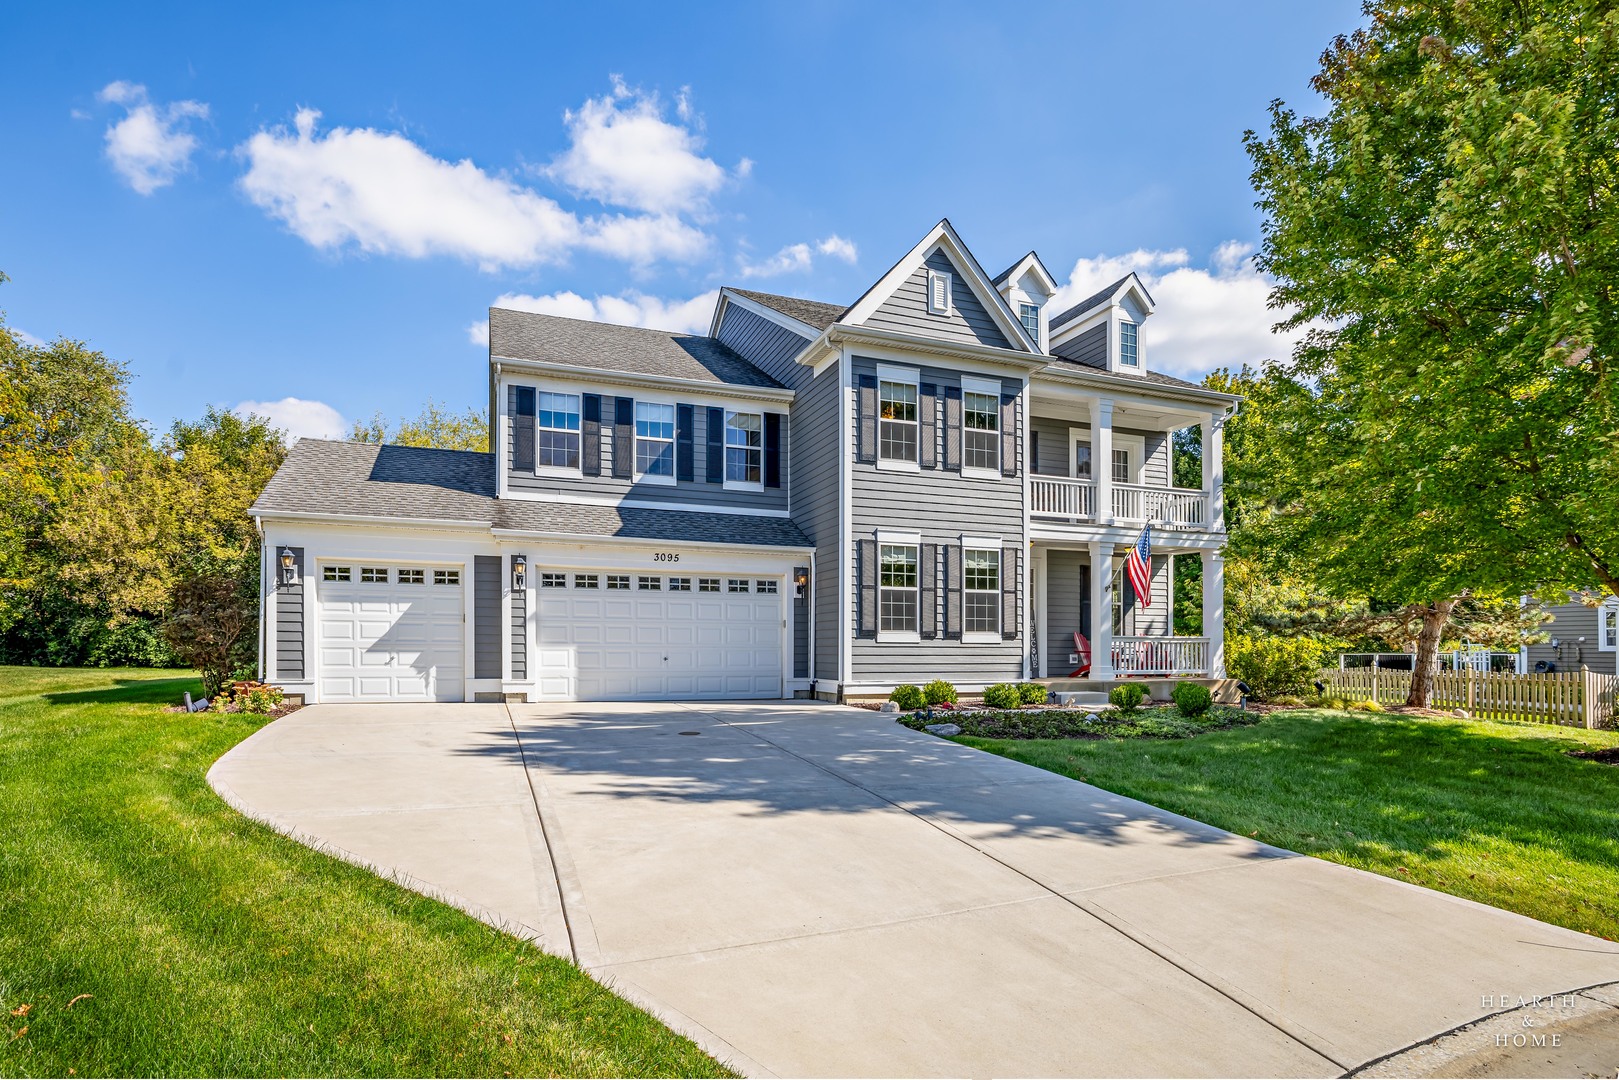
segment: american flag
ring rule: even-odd
[[[1142,607],[1151,608],[1151,582],[1150,563],[1151,553],[1150,525],[1144,527],[1137,541],[1127,553],[1125,568],[1134,591]]]

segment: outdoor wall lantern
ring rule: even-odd
[[[279,556],[281,581],[286,585],[297,585],[297,573],[296,558],[290,547],[284,547]]]
[[[800,568],[795,573],[794,579],[795,589],[795,596],[800,599],[805,597],[808,580],[808,571],[804,568]]]
[[[521,554],[513,556],[512,587],[515,592],[522,592],[526,590],[526,556]]]

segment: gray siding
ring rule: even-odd
[[[871,539],[879,528],[919,533],[923,543],[958,547],[961,534],[1001,537],[1003,553],[1016,550],[1020,576],[1028,557],[1023,525],[1022,430],[1024,412],[1020,381],[1005,380],[1003,391],[1021,393],[1016,413],[1020,476],[981,479],[942,469],[907,472],[889,471],[855,461],[851,430],[852,492],[852,539]],[[851,682],[864,683],[922,682],[938,677],[962,684],[992,683],[1022,677],[1024,638],[1020,627],[1016,638],[983,645],[940,637],[907,644],[884,643],[868,638],[853,638]],[[859,615],[856,549],[852,545],[839,562],[851,595],[849,634],[857,632]],[[938,385],[941,410],[944,388],[960,386],[960,374],[946,369],[922,366],[920,380]],[[878,363],[870,358],[854,357],[853,375],[874,374]],[[937,566],[937,604],[942,609],[945,591],[944,566]],[[935,430],[943,430],[942,411]],[[942,610],[936,613],[943,627]]]
[[[304,575],[304,548],[291,548],[297,573],[297,585],[280,584],[279,549],[271,549],[272,571],[277,582],[274,588],[276,593],[274,639],[274,650],[272,656],[273,678],[298,681],[306,677],[304,624],[305,604]]]
[[[729,302],[717,335],[718,340],[784,385],[797,390],[813,377],[810,369],[792,361],[810,343],[810,339]]]
[[[838,677],[838,614],[840,554],[844,547],[840,538],[840,468],[838,427],[841,398],[840,364],[832,364],[799,391],[788,420],[792,443],[799,451],[788,459],[793,519],[816,546],[816,567],[810,583],[815,625],[814,666],[811,678],[836,681]]]
[[[1053,550],[1046,553],[1046,603],[1045,617],[1047,640],[1044,644],[1045,664],[1043,677],[1065,677],[1078,666],[1069,661],[1069,656],[1074,650],[1073,634],[1077,632],[1090,636],[1084,616],[1089,606],[1086,570],[1089,564],[1088,554],[1082,552]]]
[[[542,475],[535,472],[519,473],[514,466],[515,437],[512,433],[518,421],[515,411],[515,386],[508,387],[506,408],[509,416],[507,443],[508,484],[511,491],[595,496],[662,504],[673,510],[692,505],[711,505],[743,509],[788,510],[787,488],[768,488],[759,492],[727,490],[721,485],[703,482],[707,426],[707,407],[698,404],[694,411],[694,481],[662,484],[613,477],[613,398],[618,395],[610,388],[603,389],[603,421],[600,429],[601,475],[597,477]],[[784,427],[782,454],[787,456],[791,440]],[[781,411],[762,407],[746,406],[761,412]],[[633,396],[633,391],[626,390],[622,396]],[[536,389],[543,389],[543,384],[535,382]]]
[[[1012,345],[961,275],[941,250],[935,250],[915,272],[866,320],[865,325],[873,328],[897,331],[929,337],[1008,349]],[[927,269],[951,273],[953,312],[947,316],[928,313],[926,293]]]
[[[476,555],[474,559],[474,666],[473,677],[479,679],[497,679],[502,677],[501,590],[501,558],[497,556]]]
[[[527,676],[527,642],[526,591],[520,592],[514,589],[511,600],[510,626],[511,674],[512,680],[524,680]],[[514,569],[517,558],[515,554],[510,557],[510,569]]]
[[[803,679],[809,677],[809,611],[812,600],[807,594],[804,598],[797,598],[795,585],[792,604],[793,663],[792,678]],[[808,567],[794,567],[794,577],[808,573]]]
[[[1052,349],[1052,355],[1102,369],[1107,368],[1107,334],[1108,324],[1104,322],[1064,342]]]
[[[1057,418],[1036,416],[1031,420],[1030,431],[1038,436],[1038,458],[1035,471],[1038,475],[1069,476],[1070,428],[1076,427],[1089,431],[1091,425]],[[1142,471],[1143,484],[1162,487],[1169,486],[1172,433],[1147,431],[1116,427],[1115,434],[1135,436],[1143,439],[1144,460]]]
[[[1555,618],[1540,629],[1549,637],[1558,639],[1562,647],[1553,649],[1549,640],[1528,646],[1528,670],[1533,672],[1536,662],[1556,663],[1558,671],[1577,671],[1582,663],[1595,673],[1616,675],[1616,653],[1600,651],[1598,635],[1598,609],[1577,603],[1547,607]]]

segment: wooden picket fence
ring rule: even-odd
[[[1444,671],[1436,672],[1431,706],[1438,710],[1466,709],[1473,718],[1515,720],[1597,728],[1614,727],[1615,702],[1619,692],[1619,677],[1581,671],[1527,674]],[[1377,702],[1385,706],[1403,704],[1410,690],[1412,672],[1372,668],[1324,669],[1319,676],[1329,695]]]

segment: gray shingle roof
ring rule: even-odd
[[[493,455],[485,453],[309,439],[299,439],[250,510],[484,522],[491,521],[495,487]]]
[[[494,308],[489,309],[490,352],[492,356],[638,374],[751,387],[780,388],[781,384],[721,343],[709,337]]]
[[[844,306],[730,287],[730,291],[817,329],[825,330],[838,320],[848,309]]]
[[[249,512],[278,512],[477,523],[498,528],[597,537],[619,537],[672,541],[700,541],[781,547],[809,547],[809,540],[790,519],[748,515],[495,499],[495,468],[492,454],[304,438],[296,444]]]
[[[1115,292],[1132,276],[1128,274],[1075,304],[1050,320],[1049,326],[1051,331],[1055,331],[1058,327],[1094,309]]]
[[[1076,369],[1087,372],[1093,372],[1118,378],[1129,379],[1145,383],[1181,388],[1206,389],[1200,385],[1169,375],[1151,371],[1138,373],[1119,371],[1109,372],[1105,365],[1094,364],[1072,358],[1053,356],[1044,371],[1061,371],[1065,368]]]
[[[1021,257],[993,278],[992,282],[997,288],[1004,283],[1012,272],[1030,256],[1035,256],[1035,252],[1031,250],[1026,255]]]

